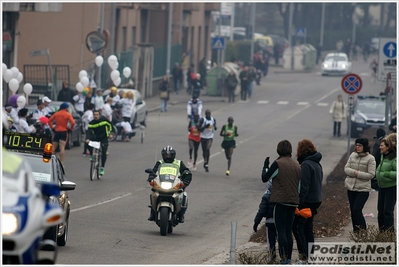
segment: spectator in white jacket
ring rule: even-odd
[[[333,102],[330,108],[330,112],[328,112],[332,115],[333,123],[334,121],[334,126],[333,135],[339,137],[341,136],[341,122],[346,118],[347,108],[346,103],[342,100],[342,95],[338,95],[337,100]]]

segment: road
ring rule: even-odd
[[[333,125],[329,112],[330,105],[340,93],[347,102],[347,97],[341,89],[341,77],[322,77],[318,69],[310,73],[275,73],[271,71],[260,86],[254,85],[253,97],[247,102],[238,101],[233,104],[217,101],[204,102],[204,109],[210,109],[218,125],[211,151],[210,172],[206,174],[202,166],[202,151],[200,147],[198,167],[188,191],[189,204],[185,222],[177,226],[171,235],[161,236],[155,223],[147,221],[150,190],[144,170],[154,165],[163,146],[172,145],[177,150],[177,157],[187,163],[188,157],[186,102],[170,105],[167,113],[150,112],[147,121],[147,127],[143,144],[135,136],[130,143],[114,142],[110,144],[105,176],[99,181],[89,181],[89,158],[82,157],[82,147],[66,151],[65,167],[68,179],[77,183],[76,190],[68,193],[72,203],[67,246],[59,248],[57,264],[201,264],[218,254],[230,250],[231,222],[237,222],[237,246],[245,244],[252,232],[253,219],[266,186],[259,180],[264,158],[269,155],[272,161],[277,158],[276,147],[278,142],[286,138],[292,143],[295,157],[297,142],[304,138],[311,139],[323,156],[322,165],[327,176],[345,151],[334,151],[334,144],[347,142],[346,134],[340,138],[332,137]],[[231,176],[225,176],[227,162],[220,146],[222,139],[218,133],[229,116],[233,116],[238,129],[237,145],[232,158]],[[355,60],[352,70],[363,78],[362,94],[378,95],[383,89],[383,83],[372,84],[367,63]],[[346,132],[346,124],[341,131]]]

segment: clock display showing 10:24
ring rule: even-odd
[[[49,142],[51,142],[51,137],[46,135],[36,134],[23,133],[15,132],[5,132],[6,139],[5,140],[4,144],[7,148],[22,149],[40,149],[40,150],[44,149],[45,144]]]

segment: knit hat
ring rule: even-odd
[[[365,147],[366,147],[370,144],[369,143],[367,138],[358,138],[357,140],[356,138],[355,144],[360,144],[364,146]]]
[[[376,135],[374,138],[376,139],[380,139],[380,138],[385,136],[386,134],[385,130],[381,128],[379,128],[378,130],[377,128]]]
[[[49,119],[47,117],[43,116],[39,118],[39,121],[46,125],[47,123],[48,125],[48,121]]]
[[[64,102],[60,105],[60,110],[65,109],[67,109],[69,107],[68,103]]]

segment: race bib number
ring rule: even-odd
[[[172,175],[176,176],[177,174],[177,169],[172,167],[161,167],[159,173],[161,175]]]

